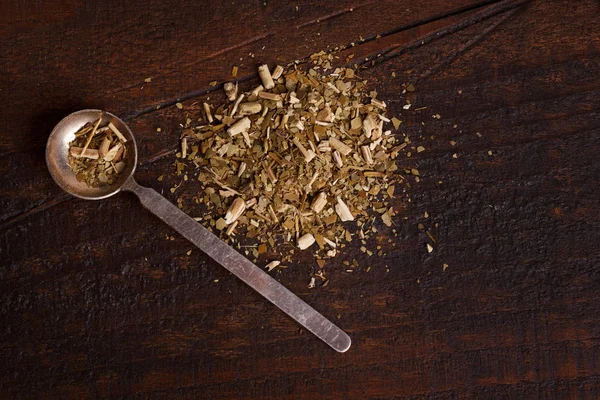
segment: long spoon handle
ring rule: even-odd
[[[123,188],[136,194],[139,198],[142,205],[228,270],[298,322],[338,352],[346,352],[352,343],[350,337],[338,327],[315,310],[265,272],[190,217],[154,190],[139,185],[131,177]]]

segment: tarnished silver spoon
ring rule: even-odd
[[[351,344],[351,338],[339,328],[254,264],[225,243],[154,190],[138,185],[133,177],[137,162],[137,151],[135,139],[129,127],[120,119],[114,115],[102,110],[87,109],[70,114],[58,123],[50,135],[46,149],[46,162],[52,177],[63,190],[79,198],[90,200],[97,200],[109,197],[123,190],[133,192],[140,200],[142,205],[228,270],[337,351],[344,352],[348,350]],[[112,122],[127,140],[126,167],[113,184],[99,187],[90,187],[78,180],[68,164],[69,143],[74,140],[76,132],[87,123],[96,122],[100,115],[103,119],[102,124]]]

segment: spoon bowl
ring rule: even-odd
[[[68,115],[58,123],[49,136],[46,149],[46,163],[53,178],[60,187],[67,192],[77,197],[88,200],[97,200],[109,197],[119,192],[135,171],[137,160],[137,149],[135,139],[129,127],[118,117],[108,112],[95,109],[85,109]],[[69,143],[75,139],[75,133],[87,123],[95,123],[100,116],[102,120],[101,125],[112,122],[127,140],[126,145],[126,166],[124,171],[118,175],[114,183],[97,187],[90,187],[86,183],[78,181],[75,174],[69,165]]]

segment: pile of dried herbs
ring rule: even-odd
[[[311,56],[311,67],[306,73],[293,64],[287,67],[276,66],[271,72],[266,64],[258,68],[262,84],[245,93],[238,93],[238,84],[225,83],[224,90],[229,102],[216,106],[203,103],[203,113],[195,122],[188,118],[181,136],[181,151],[177,153],[176,171],[186,179],[194,170],[202,188],[195,201],[207,207],[206,216],[196,219],[232,243],[238,238],[246,246],[246,254],[255,258],[268,251],[278,257],[266,267],[272,269],[289,260],[296,250],[308,250],[315,254],[319,267],[323,267],[326,258],[335,256],[353,237],[364,241],[377,231],[374,221],[378,220],[391,227],[395,212],[389,201],[403,186],[404,177],[397,172],[396,158],[409,142],[407,137],[396,134],[401,120],[386,117],[386,105],[374,91],[367,92],[366,81],[360,79],[351,68],[331,68],[332,56],[322,52]],[[379,251],[362,246],[361,250],[370,255]],[[418,170],[406,171],[418,176]]]
[[[68,162],[78,181],[86,183],[89,187],[96,187],[113,184],[116,178],[126,167],[126,138],[111,122],[101,127],[102,115],[93,123],[87,123],[75,133],[75,139],[69,143],[69,153]]]

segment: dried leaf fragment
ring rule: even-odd
[[[227,224],[225,220],[226,219],[220,218],[216,221],[215,225],[216,229],[221,230],[222,230],[226,228],[228,224]]]
[[[114,169],[118,175],[119,174],[121,173],[125,170],[126,164],[124,161],[119,161],[114,165]]]
[[[381,217],[383,222],[386,226],[391,227],[392,225],[392,221],[390,216],[387,212],[381,215]]]
[[[117,143],[111,148],[109,150],[105,155],[104,157],[103,157],[105,161],[111,161],[116,158],[117,155],[122,146],[122,144],[121,143]]]
[[[329,123],[333,122],[334,118],[334,114],[328,106],[325,107],[325,108],[318,113],[316,119],[323,122]]]
[[[369,113],[365,119],[364,119],[362,124],[364,133],[367,138],[371,138],[373,134],[373,131],[378,129],[379,125],[379,124],[375,116],[375,114],[371,113],[370,114]]]

